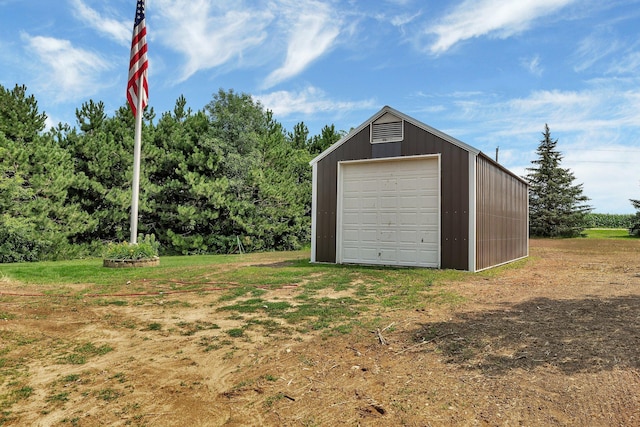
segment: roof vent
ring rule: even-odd
[[[403,136],[404,128],[402,119],[390,113],[387,113],[371,123],[371,143],[379,143],[398,142],[403,140]]]

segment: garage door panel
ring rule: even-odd
[[[345,198],[343,202],[343,207],[345,210],[352,210],[357,211],[361,208],[362,204],[361,198],[349,197],[350,198]]]
[[[377,184],[382,191],[396,191],[397,187],[397,180],[395,179],[390,179],[382,177],[378,180]]]
[[[370,247],[359,247],[355,248],[347,248],[344,258],[343,262],[354,263],[360,263],[375,264],[378,257],[378,249]]]
[[[435,230],[425,230],[420,232],[416,234],[416,242],[422,245],[426,245],[430,244],[436,246],[437,248],[438,244],[433,242],[436,241],[440,234],[437,229]]]
[[[399,178],[398,180],[398,184],[399,190],[404,191],[418,191],[421,187],[422,186],[420,182],[421,180],[415,177],[410,177],[406,178]]]
[[[420,254],[417,250],[400,249],[398,252],[398,258],[399,264],[404,265],[416,265],[420,263]]]
[[[419,187],[422,189],[433,189],[435,185],[436,187],[438,184],[439,179],[437,174],[435,174],[431,176],[425,176],[420,178],[419,181],[420,182]]]
[[[397,224],[397,218],[398,214],[395,212],[380,212],[377,216],[379,220],[378,219],[378,224],[381,226],[389,226]]]
[[[395,210],[397,206],[397,197],[394,193],[389,195],[384,195],[380,196],[379,201],[380,199],[380,205],[379,205],[381,209],[393,209]]]
[[[367,243],[376,243],[377,241],[378,232],[377,229],[373,228],[369,228],[367,229],[360,229],[359,232],[359,236],[361,241]]]
[[[381,248],[378,254],[378,263],[389,265],[397,264],[398,256],[398,249],[391,247]]]
[[[426,211],[428,212],[420,212],[418,221],[423,224],[433,224],[433,223],[438,221],[439,216],[439,212],[430,212]],[[436,228],[437,230],[437,225]]]
[[[357,218],[361,220],[358,222],[364,226],[377,226],[378,222],[378,215],[374,212],[364,212],[359,215],[355,215],[356,219]]]
[[[358,222],[358,217],[359,219],[360,215],[358,212],[353,212],[349,211],[351,212],[344,212],[343,215],[343,222],[345,225],[348,224],[354,224]]]
[[[408,224],[412,232],[416,231],[415,227],[410,226],[413,224],[416,224],[419,219],[420,214],[412,212],[410,213],[402,213],[402,212],[398,214],[398,219],[399,217],[400,224]]]
[[[348,229],[344,229],[342,237],[343,237],[343,241],[346,243],[356,243],[361,240],[361,234],[359,229],[355,228],[346,228]]]
[[[357,192],[361,192],[363,188],[367,188],[366,183],[358,180],[356,179],[350,179],[343,182],[345,192],[353,193]],[[376,181],[371,181],[374,182]]]
[[[357,260],[361,258],[361,256],[360,251],[358,247],[348,247],[348,246],[343,248],[343,262],[350,263],[354,263],[358,262]]]
[[[398,207],[404,211],[409,209],[414,210],[418,208],[420,203],[419,198],[412,194],[399,194],[397,198]]]
[[[439,262],[439,256],[437,248],[436,250],[426,251],[420,251],[419,258],[421,262],[420,266],[423,266],[428,267]]]
[[[438,207],[439,203],[439,199],[438,195],[433,195],[430,194],[426,195],[421,195],[417,197],[417,201],[418,207],[421,211],[425,211],[435,212],[439,211]]]
[[[416,230],[400,230],[398,234],[398,243],[401,244],[410,244],[415,246],[415,244],[419,241],[418,234],[414,231]]]
[[[398,241],[397,231],[395,230],[384,230],[384,229],[379,231],[378,235],[378,239],[381,245],[383,245],[386,243],[391,243],[395,245]]]
[[[340,257],[338,262],[433,267],[439,267],[440,257],[439,238],[439,158],[430,158],[350,163],[341,164],[342,199],[341,212],[341,248],[338,252]]]
[[[376,195],[371,196],[367,195],[364,195],[358,199],[361,207],[365,209],[376,209],[378,206],[378,199]]]

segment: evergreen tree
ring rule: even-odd
[[[95,226],[79,237],[79,241],[86,243],[106,241],[123,241],[128,239],[130,227],[131,187],[132,180],[134,132],[134,119],[127,106],[121,106],[112,117],[106,117],[103,103],[91,100],[76,111],[79,131],[75,128],[65,134],[59,144],[73,157],[75,177],[69,191],[69,198],[72,203],[76,203],[96,221]],[[149,165],[147,161],[147,141],[153,134],[153,127],[148,122],[150,112],[147,108],[143,122],[143,144],[140,181],[139,229],[141,233],[148,232],[147,226],[149,209],[147,193],[149,189],[147,176]]]
[[[527,168],[528,173],[526,177],[529,185],[530,235],[544,237],[570,237],[579,235],[584,229],[585,215],[591,211],[591,207],[585,204],[589,199],[583,195],[582,184],[574,184],[575,177],[571,171],[560,166],[562,159],[561,153],[556,149],[558,141],[551,138],[549,127],[545,123],[545,130],[537,150],[538,159],[532,161],[534,166]]]
[[[146,150],[151,164],[149,175],[149,201],[150,205],[149,228],[167,251],[188,254],[215,252],[220,251],[224,245],[219,237],[218,221],[227,184],[219,172],[220,165],[219,156],[209,134],[209,122],[204,112],[200,111],[192,113],[190,109],[185,109],[184,96],[177,100],[174,114],[164,113],[158,122],[154,136]]]
[[[0,86],[0,262],[25,261],[71,257],[76,249],[72,245],[78,236],[92,226],[92,220],[77,204],[69,200],[68,192],[75,178],[73,171],[73,158],[58,144],[59,138],[63,138],[67,130],[62,124],[48,132],[42,133],[47,115],[38,112],[37,103],[33,95],[26,96],[26,87],[17,85],[11,92]]]
[[[632,200],[630,200],[633,206],[637,211],[635,215],[632,220],[632,227],[634,230],[634,235],[639,236],[640,236],[640,200],[630,199]]]
[[[66,258],[74,255],[79,248],[75,248],[71,245],[77,241],[77,237],[93,226],[93,221],[77,204],[69,200],[68,191],[74,179],[72,159],[67,152],[57,145],[50,134],[39,135],[28,145],[8,139],[0,132],[0,262],[32,261],[46,259]]]
[[[274,120],[271,112],[267,111],[248,94],[238,94],[231,90],[227,92],[220,90],[206,108],[209,118],[212,141],[219,155],[220,169],[219,182],[225,184],[224,195],[221,199],[218,238],[231,248],[236,244],[236,237],[242,238],[244,246],[250,250],[297,248],[307,239],[308,222],[304,217],[307,203],[310,199],[310,174],[300,173],[300,169],[307,171],[309,158],[306,149],[294,147],[286,138],[286,133],[280,124]],[[304,131],[303,125],[298,130]]]
[[[44,242],[33,235],[34,224],[29,217],[24,215],[22,209],[32,198],[34,193],[30,186],[26,183],[20,165],[26,161],[24,150],[14,141],[8,140],[0,131],[0,263],[38,260],[40,252],[44,249]]]
[[[195,112],[188,108],[184,96],[179,97],[172,112],[163,114],[155,126],[153,108],[144,111],[139,223],[140,233],[155,233],[166,252],[189,254],[198,253],[226,253],[238,249],[238,238],[247,250],[295,249],[309,241],[311,200],[311,171],[308,165],[313,143],[304,124],[300,122],[290,134],[251,95],[220,90],[203,110]],[[10,91],[0,87],[0,262],[64,258],[100,248],[105,241],[125,240],[129,234],[134,119],[125,105],[108,118],[103,103],[90,100],[76,110],[77,123],[74,128],[61,123],[44,133],[45,115],[38,112],[36,98],[27,95],[24,85]],[[333,127],[326,126],[315,141],[315,150],[320,150],[342,137]]]
[[[300,122],[294,125],[294,131],[287,134],[287,138],[292,146],[296,148],[300,148],[304,149],[308,146],[309,142],[309,131],[307,127],[304,122]]]
[[[319,154],[333,144],[341,139],[345,135],[345,131],[336,131],[335,126],[333,124],[329,126],[325,125],[321,130],[321,134],[313,137],[310,141],[309,148],[309,152],[313,154]]]
[[[282,126],[249,95],[220,90],[204,110],[192,113],[182,97],[177,100],[173,113],[164,113],[158,123],[150,152],[153,170],[149,175],[153,192],[151,199],[152,230],[167,250],[184,254],[226,252],[236,250],[239,238],[246,250],[291,249],[299,247],[308,241],[311,185],[309,164],[310,156],[306,147],[298,148],[292,144]]]
[[[16,84],[13,90],[9,90],[0,85],[0,133],[3,133],[7,139],[25,144],[31,143],[45,127],[45,122],[47,117],[45,113],[40,113],[34,95],[27,96],[27,89],[25,85],[20,86]]]
[[[81,132],[87,134],[101,129],[106,119],[106,114],[104,110],[104,104],[101,100],[97,103],[90,99],[88,103],[83,103],[80,109],[76,109],[75,113],[78,123]]]

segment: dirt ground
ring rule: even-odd
[[[640,241],[621,239],[600,240],[578,239],[570,240],[531,240],[531,257],[524,263],[437,286],[464,297],[462,302],[421,307],[413,310],[380,310],[367,315],[378,316],[385,327],[373,331],[355,328],[350,334],[329,336],[318,333],[282,336],[258,334],[234,341],[232,346],[220,344],[221,331],[233,326],[234,319],[216,309],[216,293],[169,295],[160,302],[138,299],[125,305],[109,304],[101,305],[50,298],[6,295],[12,292],[28,293],[29,289],[1,281],[0,324],[0,367],[6,374],[0,393],[6,398],[11,380],[25,383],[22,392],[10,392],[15,401],[2,412],[4,425],[147,426],[540,426],[640,426]],[[71,343],[97,343],[71,354],[88,357],[83,363],[59,363]],[[283,299],[297,291],[287,288],[269,291]],[[15,343],[20,336],[21,345],[2,350],[8,340]]]

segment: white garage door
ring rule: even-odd
[[[440,197],[439,156],[426,157],[358,162],[344,162],[339,165],[337,261],[343,263],[356,263],[440,268]]]

